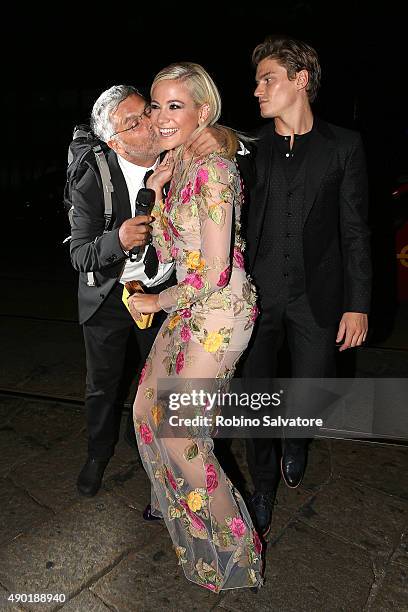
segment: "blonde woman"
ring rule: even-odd
[[[220,95],[212,79],[200,65],[182,62],[165,68],[154,79],[151,91],[151,120],[163,146],[169,153],[147,183],[156,193],[153,237],[158,256],[162,262],[175,260],[178,284],[155,295],[137,295],[132,297],[132,308],[144,313],[156,312],[162,309],[168,313],[143,370],[134,407],[134,418],[140,454],[152,484],[152,513],[164,517],[181,564],[188,579],[215,592],[226,589],[261,585],[261,545],[243,500],[226,477],[213,453],[213,443],[210,437],[199,438],[161,437],[156,435],[164,414],[155,390],[157,379],[170,376],[182,379],[204,379],[231,378],[236,363],[249,342],[257,312],[255,291],[244,269],[243,244],[240,234],[240,218],[243,199],[240,178],[235,162],[213,153],[205,157],[193,158],[184,144],[191,135],[216,122],[221,112]],[[168,196],[163,200],[163,185],[172,177]]]

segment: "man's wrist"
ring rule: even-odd
[[[120,239],[119,234],[118,237],[119,245],[121,249],[125,256],[129,257],[129,253],[130,251],[126,249],[124,245],[122,243]]]

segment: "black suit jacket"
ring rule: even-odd
[[[103,302],[122,272],[126,257],[122,250],[119,240],[119,229],[122,223],[131,217],[131,210],[128,191],[125,179],[118,163],[117,157],[113,150],[109,150],[107,158],[114,190],[112,197],[112,218],[110,230],[105,233],[104,204],[102,185],[98,169],[91,164],[72,193],[73,215],[72,213],[70,253],[73,267],[80,272],[79,279],[78,299],[79,309],[79,323],[84,323],[93,315]],[[95,288],[87,285],[87,272],[93,272],[96,284]]]
[[[307,153],[305,196],[303,207],[303,254],[306,290],[311,309],[318,323],[323,327],[336,323],[342,314],[347,311],[368,313],[371,294],[371,267],[369,233],[367,222],[368,190],[365,157],[360,135],[356,132],[336,126],[315,118],[314,128]],[[266,207],[269,201],[269,177],[272,170],[274,126],[272,121],[258,132],[258,139],[250,155],[255,165],[255,179],[250,179],[250,200],[247,212],[247,241],[249,272],[254,268],[264,221]],[[265,270],[264,281],[258,283],[260,293],[269,280],[268,270]]]

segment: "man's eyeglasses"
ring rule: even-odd
[[[147,103],[142,113],[134,118],[132,122],[131,126],[123,130],[118,131],[112,134],[110,138],[112,138],[117,135],[131,130],[136,130],[139,126],[143,117],[150,117],[151,113],[151,106]]]

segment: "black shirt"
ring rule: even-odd
[[[282,136],[275,131],[275,139],[277,151],[279,152],[281,161],[285,170],[288,183],[291,183],[296,175],[306,155],[310,138],[313,129],[305,134],[300,135],[296,134],[294,136],[294,140],[292,149],[290,149],[291,136]]]

